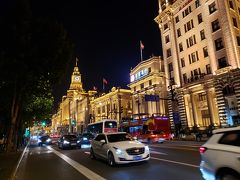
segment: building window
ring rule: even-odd
[[[182,52],[183,51],[183,47],[182,43],[179,43],[179,51]]]
[[[207,47],[204,47],[203,50],[204,58],[207,57],[208,57],[208,51]]]
[[[148,72],[150,75],[151,71],[151,67],[148,68]]]
[[[152,80],[149,80],[149,86],[152,86]]]
[[[195,35],[191,36],[190,38],[186,39],[187,46],[188,48],[194,45],[195,43],[196,45],[196,39]]]
[[[190,54],[189,54],[188,58],[189,56],[189,64],[191,64],[199,60],[198,51],[194,52]]]
[[[170,39],[168,34],[166,37],[165,35],[165,41],[166,43],[170,42]]]
[[[164,24],[164,29],[165,31],[168,27],[168,24],[166,24],[168,23]]]
[[[234,27],[238,27],[238,26],[236,18],[231,18],[233,19],[233,23]]]
[[[240,46],[240,36],[237,36],[237,45]]]
[[[168,66],[168,71],[171,72],[173,71],[173,67],[172,63],[169,63]]]
[[[183,19],[185,17],[192,12],[191,7],[190,5],[189,7],[185,9],[182,13]]]
[[[224,47],[223,44],[222,38],[219,38],[215,40],[215,44],[216,50],[217,51],[223,48]]]
[[[204,93],[200,93],[198,94],[199,100],[200,101],[206,101],[206,94]]]
[[[143,83],[140,85],[141,89],[144,89],[144,83]]]
[[[214,1],[213,3],[209,5],[209,13],[211,14],[217,10],[216,7],[216,3]]]
[[[202,16],[201,12],[198,16],[198,22],[199,24],[203,22]]]
[[[176,16],[175,18],[175,22],[178,23],[179,21],[179,16]]]
[[[211,69],[210,64],[207,64],[206,67],[206,72],[207,74],[211,74]]]
[[[181,58],[181,67],[185,67],[185,62],[184,58]]]
[[[178,29],[177,30],[177,36],[180,37],[181,36],[181,32],[180,28]]]
[[[187,83],[187,76],[185,72],[183,75],[183,79],[184,83]]]
[[[167,58],[171,56],[171,49],[170,48],[166,50],[168,51],[166,52],[167,54]]]
[[[195,0],[195,7],[198,8],[201,4],[200,5],[200,0]]]
[[[229,66],[228,65],[226,58],[227,57],[223,57],[219,59],[218,60],[219,69]]]
[[[214,32],[218,30],[219,28],[220,30],[220,25],[218,19],[217,19],[211,23],[212,25],[212,32]]]
[[[184,25],[185,32],[186,32],[192,29],[193,27],[194,29],[194,24],[192,19],[191,21],[190,21],[185,24]]]
[[[229,3],[229,7],[232,9],[234,9],[233,2],[230,0]]]
[[[205,37],[205,33],[204,30],[201,30],[200,33],[201,40],[203,40],[207,37]]]

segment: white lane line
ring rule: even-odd
[[[154,159],[159,161],[163,161],[171,163],[178,164],[182,165],[187,166],[198,168],[199,168],[199,166],[191,164],[181,162],[173,161],[165,159],[155,158],[156,157],[151,157],[151,159]]]
[[[182,150],[195,151],[200,151],[198,149],[194,149],[182,147],[170,146],[165,146],[151,145],[151,147],[163,148],[168,149],[175,149]]]
[[[157,152],[159,151],[154,151],[150,150],[150,153],[163,155],[169,155],[167,153]]]
[[[54,153],[65,161],[73,167],[79,172],[91,180],[107,180],[94,172],[87,168],[75,161],[71,159],[65,155],[57,151],[50,147],[46,147],[49,149],[53,151],[53,153]]]

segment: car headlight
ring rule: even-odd
[[[117,155],[119,155],[123,153],[123,151],[122,150],[115,147],[112,148],[114,148]]]
[[[83,136],[83,140],[86,141],[89,139],[85,137],[84,138]]]
[[[39,138],[38,140],[38,143],[42,142]]]
[[[45,141],[50,142],[52,140],[49,138]]]
[[[80,140],[78,140],[77,143],[80,143]]]
[[[63,144],[69,144],[70,142],[66,140],[65,141],[64,139]]]
[[[149,146],[145,146],[145,151],[149,151]]]

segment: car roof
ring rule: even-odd
[[[240,130],[240,126],[236,126],[238,127],[224,128],[222,128],[213,130],[213,134],[221,133],[226,132]]]

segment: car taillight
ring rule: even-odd
[[[163,137],[166,137],[166,134],[163,134]]]
[[[199,150],[200,153],[202,153],[206,152],[207,148],[205,147],[200,147]]]

